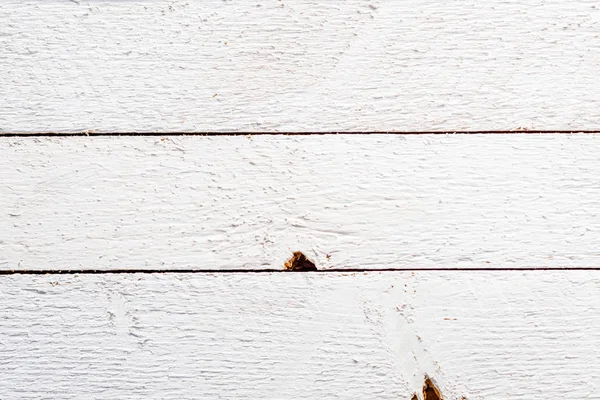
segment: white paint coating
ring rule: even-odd
[[[6,138],[0,141],[0,267],[4,269],[32,269],[193,268],[198,269],[281,268],[294,251],[301,250],[321,268],[457,268],[592,267],[600,265],[600,180],[600,136],[591,135],[400,135],[268,136],[246,137],[126,137]]]
[[[215,0],[73,0],[69,1],[3,0],[0,6],[0,128],[6,132],[63,131],[331,131],[392,130],[396,131],[451,130],[576,129],[600,129],[599,31],[600,11],[596,2],[588,0],[508,0],[434,2],[423,0],[392,1],[340,0],[231,1]]]
[[[465,396],[470,400],[596,399],[599,387],[600,309],[600,273],[596,271],[567,271],[505,272],[440,272],[345,274],[188,274],[6,276],[0,278],[0,397],[4,399],[210,399],[410,399],[410,394],[421,387],[425,372],[434,378],[448,400]]]

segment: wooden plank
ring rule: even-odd
[[[408,135],[266,136],[250,137],[138,137],[4,138],[0,143],[0,226],[0,269],[196,269],[281,268],[295,250],[302,251],[320,268],[464,268],[599,267],[599,257],[600,135]]]
[[[65,1],[5,0],[0,3],[0,45],[3,49],[0,70],[0,128],[6,132],[61,131],[344,131],[389,130],[397,131],[510,130],[521,128],[555,130],[599,129],[600,83],[597,76],[600,54],[598,35],[600,10],[592,1],[492,0],[483,2],[447,1],[442,5],[424,0],[392,1],[337,0],[331,1],[306,0],[257,2],[234,0]]]
[[[429,375],[447,398],[524,400],[595,397],[600,387],[600,365],[597,361],[600,336],[599,271],[479,272],[440,272],[345,274],[165,274],[5,276],[0,279],[0,344],[1,398],[110,399],[266,398],[410,399],[413,392],[420,390],[425,374]]]

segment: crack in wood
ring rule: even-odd
[[[272,135],[297,136],[320,135],[335,135],[346,134],[358,135],[379,134],[402,135],[444,135],[455,134],[460,135],[483,134],[600,134],[598,130],[518,130],[511,130],[451,131],[340,131],[304,132],[300,131],[278,132],[261,131],[233,132],[179,132],[175,131],[151,132],[105,132],[87,131],[65,132],[1,132],[0,137],[60,137],[93,136],[249,136]]]
[[[237,274],[246,273],[250,274],[273,273],[285,273],[290,271],[288,269],[260,268],[206,269],[136,269],[131,269],[34,269],[13,270],[15,269],[0,270],[0,276],[5,275],[43,275],[80,274],[84,275],[105,274],[193,274]],[[300,272],[335,273],[391,272],[389,273],[399,272],[495,272],[493,271],[504,272],[547,271],[598,271],[600,268],[596,267],[525,267],[513,268],[509,267],[505,268],[432,268],[337,268],[323,269],[319,270],[315,269],[294,270]]]

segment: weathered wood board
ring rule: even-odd
[[[302,251],[321,268],[531,268],[598,267],[600,263],[600,136],[592,135],[364,135],[213,137],[124,137],[6,138],[0,141],[0,269],[232,269],[281,268],[294,250]]]
[[[593,0],[508,0],[431,2],[424,0],[393,1],[337,0],[224,1],[220,0],[72,1],[4,0],[0,3],[0,129],[6,132],[67,131],[345,131],[388,130],[397,131],[512,130],[520,128],[554,130],[600,130],[599,30],[600,10]]]
[[[422,386],[425,373],[437,382],[445,399],[528,400],[597,398],[600,379],[600,332],[599,271],[451,271],[439,272],[215,274],[157,274],[6,276],[0,278],[0,398],[39,399],[253,399],[407,399]]]

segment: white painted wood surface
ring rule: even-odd
[[[209,270],[281,268],[293,251],[301,250],[322,269],[531,268],[600,267],[600,140],[597,135],[434,136],[428,135],[193,137],[0,138],[0,270],[101,269],[202,269]],[[431,3],[424,0],[392,1],[87,0],[55,1],[0,1],[0,134],[47,132],[265,132],[519,130],[600,130],[599,35],[600,10],[593,1],[540,0]],[[329,399],[407,399],[420,390],[425,373],[435,379],[446,399],[490,400],[600,398],[599,271],[500,271],[326,273],[0,275],[0,399]]]
[[[496,400],[597,399],[599,390],[600,306],[597,295],[600,288],[600,271],[472,272],[448,272],[321,274],[174,274],[3,276],[0,280],[0,397],[4,399],[215,399],[408,399],[423,383],[424,373],[436,380],[447,399]]]
[[[236,1],[210,0],[69,1],[3,0],[0,4],[0,127],[5,132],[61,131],[349,131],[382,130],[407,131],[442,130],[600,129],[599,31],[600,11],[596,2],[587,0],[508,0],[472,1],[452,0],[441,3],[422,0],[395,1],[335,0]]]
[[[156,268],[179,269],[281,268],[294,250],[302,251],[321,268],[467,268],[596,267],[600,265],[600,217],[598,213],[600,194],[600,135],[362,135],[312,136],[198,137],[126,137],[6,138],[0,141],[0,269],[99,269]]]

